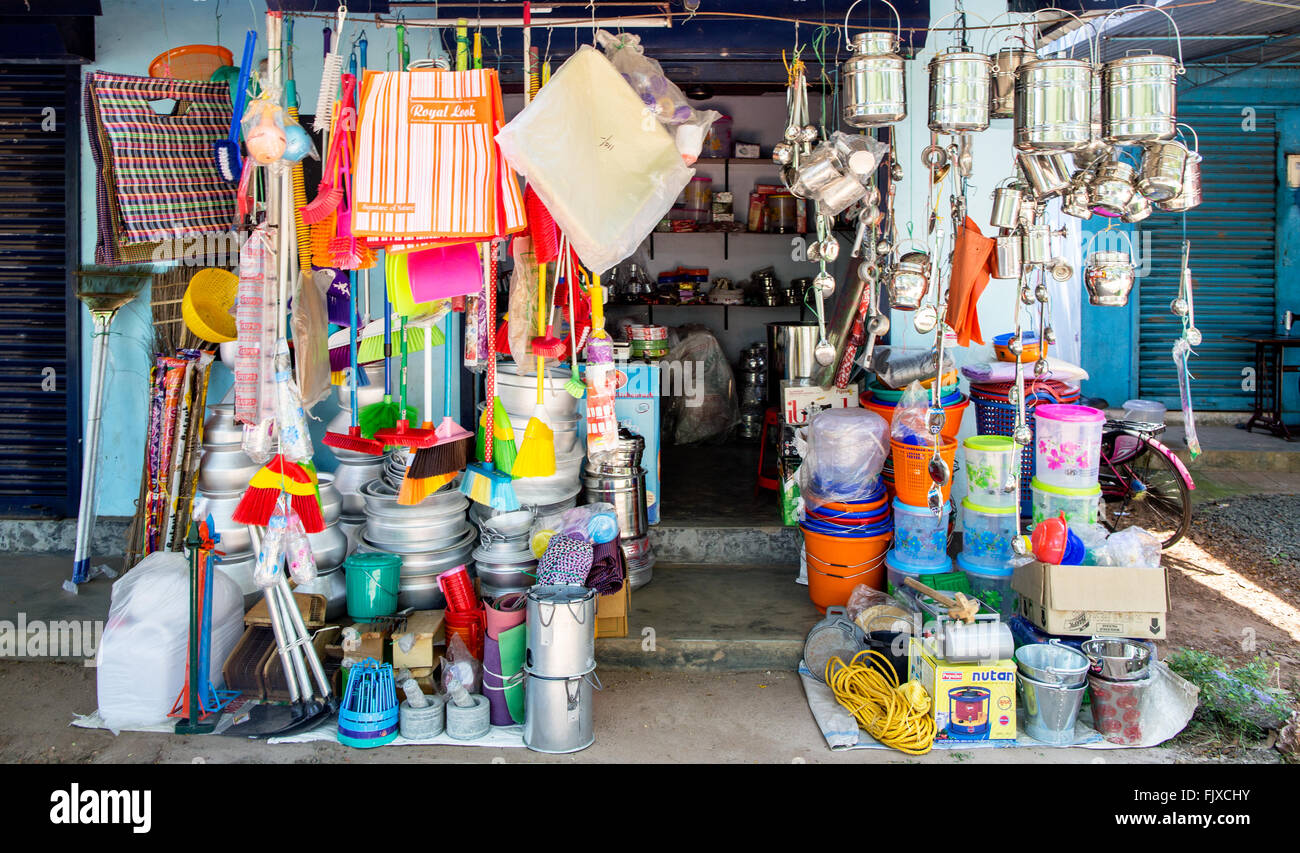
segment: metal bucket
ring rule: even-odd
[[[766,324],[768,349],[770,356],[768,374],[768,400],[781,400],[781,381],[789,381],[797,385],[807,385],[820,368],[813,354],[821,335],[817,323],[809,321],[805,323],[770,323]]]
[[[993,263],[993,277],[1000,279],[1020,279],[1023,269],[1022,244],[1021,233],[1015,232],[996,236]]]
[[[1202,202],[1201,168],[1202,157],[1199,153],[1199,140],[1193,129],[1187,125],[1179,125],[1191,131],[1194,139],[1194,147],[1190,150],[1186,161],[1179,194],[1165,201],[1155,203],[1162,210],[1172,212],[1184,212],[1198,206]]]
[[[1090,665],[1088,658],[1080,652],[1053,639],[1047,643],[1035,643],[1023,645],[1015,651],[1014,657],[1022,676],[1044,683],[1067,687],[1085,684]]]
[[[992,60],[988,55],[968,51],[960,47],[951,47],[933,57],[929,64],[929,129],[936,133],[958,133],[983,131],[990,125]]]
[[[1054,745],[1066,745],[1074,742],[1074,729],[1087,685],[1086,681],[1070,686],[1047,683],[1029,678],[1022,673],[1017,680],[1026,721],[1026,734],[1043,743]]]
[[[1091,107],[1092,65],[1088,61],[1071,59],[1043,59],[1025,63],[1018,68],[1016,74],[1014,106],[1014,144],[1017,149],[1029,153],[1044,153],[1076,151],[1087,147],[1092,139]]]
[[[1150,143],[1145,147],[1142,156],[1137,187],[1144,197],[1154,202],[1164,202],[1180,194],[1190,152],[1180,143],[1176,141]]]
[[[548,678],[566,678],[590,672],[595,666],[594,656],[596,597],[594,590],[583,587],[555,585],[533,586],[527,594],[526,608],[527,642],[525,665],[530,673]]]
[[[1005,186],[999,186],[993,191],[992,196],[993,203],[989,221],[992,227],[1004,229],[1014,229],[1020,221],[1025,186],[1014,182]]]
[[[594,741],[593,704],[593,689],[600,690],[601,686],[594,670],[562,678],[550,678],[538,675],[530,670],[526,674],[525,693],[525,719],[523,727],[523,740],[526,747],[534,751],[556,754],[577,752],[590,746]]]
[[[1103,65],[1102,82],[1102,120],[1104,141],[1113,144],[1128,144],[1169,139],[1176,134],[1176,91],[1180,64],[1170,57],[1155,55],[1137,55],[1113,60]]]
[[[1134,681],[1146,678],[1152,655],[1148,646],[1124,638],[1112,637],[1095,637],[1080,644],[1082,651],[1089,659],[1092,673],[1111,681]]]
[[[646,502],[646,473],[643,468],[633,475],[618,475],[589,470],[584,475],[583,481],[588,503],[608,503],[614,506],[621,538],[634,539],[648,534],[648,518]]]
[[[1016,73],[1020,66],[1037,59],[1036,53],[1028,48],[1020,47],[1001,48],[992,55],[990,117],[996,119],[1014,118],[1015,83]]]

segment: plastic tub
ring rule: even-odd
[[[1091,525],[1097,521],[1101,494],[1100,485],[1094,485],[1090,488],[1076,489],[1066,489],[1050,485],[1036,477],[1031,480],[1031,496],[1032,520],[1035,525],[1047,518],[1054,518],[1064,511],[1067,524],[1075,526]]]
[[[1012,589],[1013,568],[1009,565],[1004,569],[988,569],[972,565],[964,554],[960,554],[956,561],[957,567],[964,572],[970,585],[971,595],[979,599],[990,608],[997,612],[1005,621],[1015,614],[1016,596]]]
[[[1016,446],[1011,436],[981,435],[967,438],[963,443],[965,454],[965,470],[968,496],[978,506],[991,508],[1014,507],[1019,481],[1013,474]],[[1008,491],[1005,487],[1009,481],[1012,485]]]
[[[1123,420],[1164,425],[1167,411],[1165,406],[1159,402],[1136,399],[1126,401],[1123,405]]]
[[[927,577],[946,573],[952,570],[953,563],[951,559],[946,557],[939,564],[932,566],[917,565],[904,559],[893,549],[885,554],[886,580],[886,592],[897,597],[910,600],[912,608],[916,609],[917,593],[904,585],[905,578],[911,577],[925,584]]]
[[[951,504],[945,503],[941,514],[936,517],[928,508],[912,506],[897,499],[893,502],[894,512],[894,551],[901,560],[918,567],[937,567],[947,562],[947,550]]]
[[[979,570],[999,570],[1010,567],[1013,556],[1012,543],[1015,537],[1019,535],[1019,519],[1014,507],[985,507],[977,505],[968,498],[962,500],[963,556],[967,563]]]
[[[1047,404],[1034,408],[1035,427],[1035,475],[1045,484],[1069,489],[1090,488],[1097,485],[1099,468],[1101,440],[1105,419],[1104,413],[1092,407],[1077,405]]]
[[[883,589],[885,582],[883,558],[891,543],[891,531],[886,523],[869,528],[853,528],[850,536],[828,530],[805,523],[800,525],[803,534],[809,593],[810,598],[819,611],[824,613],[827,607],[846,605],[853,590],[858,584],[866,584],[874,589]],[[860,530],[874,535],[857,535]]]
[[[945,413],[945,422],[940,434],[946,439],[955,440],[959,432],[964,414],[970,402],[969,398],[959,392],[955,392],[940,400]],[[861,406],[882,417],[887,423],[891,423],[896,404],[874,398],[870,392],[865,392],[858,397]]]
[[[907,444],[896,439],[891,439],[894,480],[894,487],[900,500],[915,507],[927,507],[927,497],[932,481],[928,472],[933,450],[931,446]],[[939,452],[940,457],[947,463],[950,474],[954,469],[957,441],[952,438],[943,437]],[[943,499],[946,503],[950,497],[953,478],[949,476],[947,484],[939,488]],[[949,422],[960,419],[949,418]]]

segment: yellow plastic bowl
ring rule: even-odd
[[[182,306],[183,317],[187,327],[200,338],[211,343],[221,343],[234,341],[238,335],[235,318],[230,312],[236,301],[239,280],[235,274],[227,270],[215,268],[208,268],[196,273],[191,279],[183,297]]]

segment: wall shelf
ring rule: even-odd
[[[779,305],[775,306],[757,305],[722,305],[710,303],[695,303],[674,305],[665,303],[609,303],[608,309],[621,308],[628,308],[632,309],[645,308],[647,312],[647,323],[654,324],[654,311],[655,307],[677,309],[719,308],[723,309],[724,331],[729,329],[729,314],[731,309],[748,309],[763,310],[798,309],[800,322],[804,320],[806,308],[804,305]]]

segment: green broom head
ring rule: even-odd
[[[572,366],[570,377],[565,382],[564,389],[568,394],[576,399],[581,399],[585,394],[586,390],[586,386],[583,380],[579,378],[579,373],[576,364]]]
[[[382,319],[368,324],[363,332],[364,337],[359,342],[357,359],[359,364],[370,363],[385,358]],[[409,355],[422,351],[427,346],[439,346],[445,342],[445,337],[440,329],[435,327],[407,326],[407,350]],[[397,352],[400,347],[400,329],[391,332],[392,351]],[[372,325],[378,325],[378,334],[371,333]]]
[[[521,505],[513,487],[510,476],[485,463],[475,463],[468,466],[460,486],[461,492],[475,502],[501,512],[511,512],[519,509]]]
[[[511,475],[516,478],[548,477],[554,475],[556,468],[553,430],[545,421],[546,413],[544,405],[538,405],[528,423],[514,464],[511,470]]]
[[[403,418],[400,405],[388,395],[379,402],[363,407],[358,414],[358,422],[363,438],[373,438],[378,431],[395,429],[399,420],[410,422],[418,421],[418,412],[416,408],[409,405]]]
[[[493,462],[497,470],[508,475],[512,473],[518,453],[517,443],[509,417],[499,397],[495,397],[493,401],[493,442],[492,446]]]

